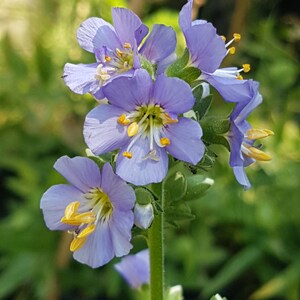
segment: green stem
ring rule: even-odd
[[[164,290],[164,249],[163,226],[163,213],[159,212],[155,217],[153,223],[148,232],[148,244],[150,255],[150,290],[151,300],[163,300]],[[161,202],[161,206],[163,209],[164,200],[163,192],[162,190]]]

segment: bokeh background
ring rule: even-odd
[[[0,299],[45,299],[49,300],[64,299],[134,299],[134,294],[115,271],[113,265],[116,260],[102,268],[94,270],[73,261],[68,250],[69,237],[59,232],[51,232],[45,227],[39,205],[42,193],[53,184],[64,182],[63,178],[52,169],[57,158],[66,154],[70,156],[84,155],[85,146],[82,135],[82,127],[85,114],[96,105],[92,97],[75,95],[65,86],[61,78],[65,62],[90,63],[94,57],[81,49],[77,43],[75,33],[80,23],[90,16],[98,16],[111,21],[111,6],[130,7],[141,16],[146,24],[163,23],[173,26],[178,34],[178,54],[182,53],[184,44],[177,22],[179,10],[186,1],[168,0],[117,0],[1,0],[0,9],[0,187],[1,191],[0,214]],[[219,33],[229,38],[234,31],[243,34],[237,53],[226,60],[224,66],[251,63],[252,71],[248,76],[260,81],[264,102],[250,118],[254,127],[272,129],[276,135],[266,140],[263,148],[274,157],[271,163],[257,163],[246,170],[254,187],[245,193],[237,183],[228,164],[228,153],[222,147],[215,147],[218,159],[213,169],[206,174],[215,180],[215,184],[201,201],[191,204],[197,219],[166,233],[166,276],[168,285],[183,284],[186,300],[207,299],[217,291],[231,300],[285,299],[300,300],[300,261],[299,116],[300,82],[299,78],[300,36],[299,0],[207,0],[197,1],[193,15],[213,22]],[[227,116],[232,108],[226,104],[216,94],[211,113]],[[146,246],[140,241],[134,240],[135,251]]]

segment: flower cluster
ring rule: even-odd
[[[182,57],[177,59],[175,52],[176,44],[176,36],[173,29],[164,25],[154,25],[148,36],[148,29],[134,13],[124,8],[113,8],[112,13],[113,25],[100,18],[92,17],[83,22],[77,32],[78,42],[83,49],[95,55],[95,61],[90,64],[65,64],[63,78],[67,86],[74,92],[80,94],[89,93],[98,101],[98,105],[88,113],[85,119],[83,133],[85,141],[91,152],[93,157],[61,157],[53,167],[68,180],[69,184],[55,185],[45,192],[41,200],[41,206],[47,226],[52,230],[64,230],[72,234],[73,238],[70,247],[75,259],[92,267],[98,267],[109,262],[112,258],[127,255],[132,247],[131,242],[131,230],[135,223],[139,228],[146,229],[151,225],[154,215],[152,204],[142,205],[135,203],[134,186],[143,186],[164,181],[168,173],[170,161],[183,161],[188,171],[176,175],[173,180],[178,180],[187,188],[186,177],[193,175],[190,169],[198,167],[204,159],[209,143],[203,139],[204,128],[196,113],[190,114],[197,107],[203,109],[202,100],[207,98],[207,84],[213,86],[227,102],[233,102],[235,107],[228,121],[227,136],[231,151],[230,164],[239,183],[246,188],[251,187],[243,168],[257,160],[269,160],[270,156],[260,150],[260,146],[255,146],[255,140],[274,134],[269,130],[252,129],[246,119],[262,100],[258,90],[259,84],[251,79],[244,80],[241,73],[250,71],[250,64],[245,64],[240,68],[235,67],[219,68],[226,55],[234,54],[235,48],[232,44],[241,40],[241,35],[235,34],[227,44],[225,38],[217,34],[216,30],[212,24],[203,20],[191,21],[193,0],[189,0],[182,9],[179,16],[179,23],[185,38],[187,49]],[[115,267],[126,277],[127,260]],[[113,166],[98,157],[111,152]],[[136,286],[148,280],[139,278],[130,284]],[[198,86],[202,86],[203,94],[197,97],[195,91]],[[198,111],[203,118],[207,111]],[[200,192],[202,186],[196,185]]]

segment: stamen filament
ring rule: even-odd
[[[150,152],[154,149],[153,146],[153,118],[154,117],[150,116],[150,124],[149,122],[150,130]]]

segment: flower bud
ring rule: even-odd
[[[171,300],[183,300],[183,290],[181,285],[178,285],[174,286],[170,288],[168,294],[168,298],[166,299]]]
[[[151,203],[145,204],[147,205],[142,205],[138,203],[136,203],[134,209],[134,222],[136,226],[142,229],[146,229],[150,227],[154,218],[154,212],[153,207]]]

